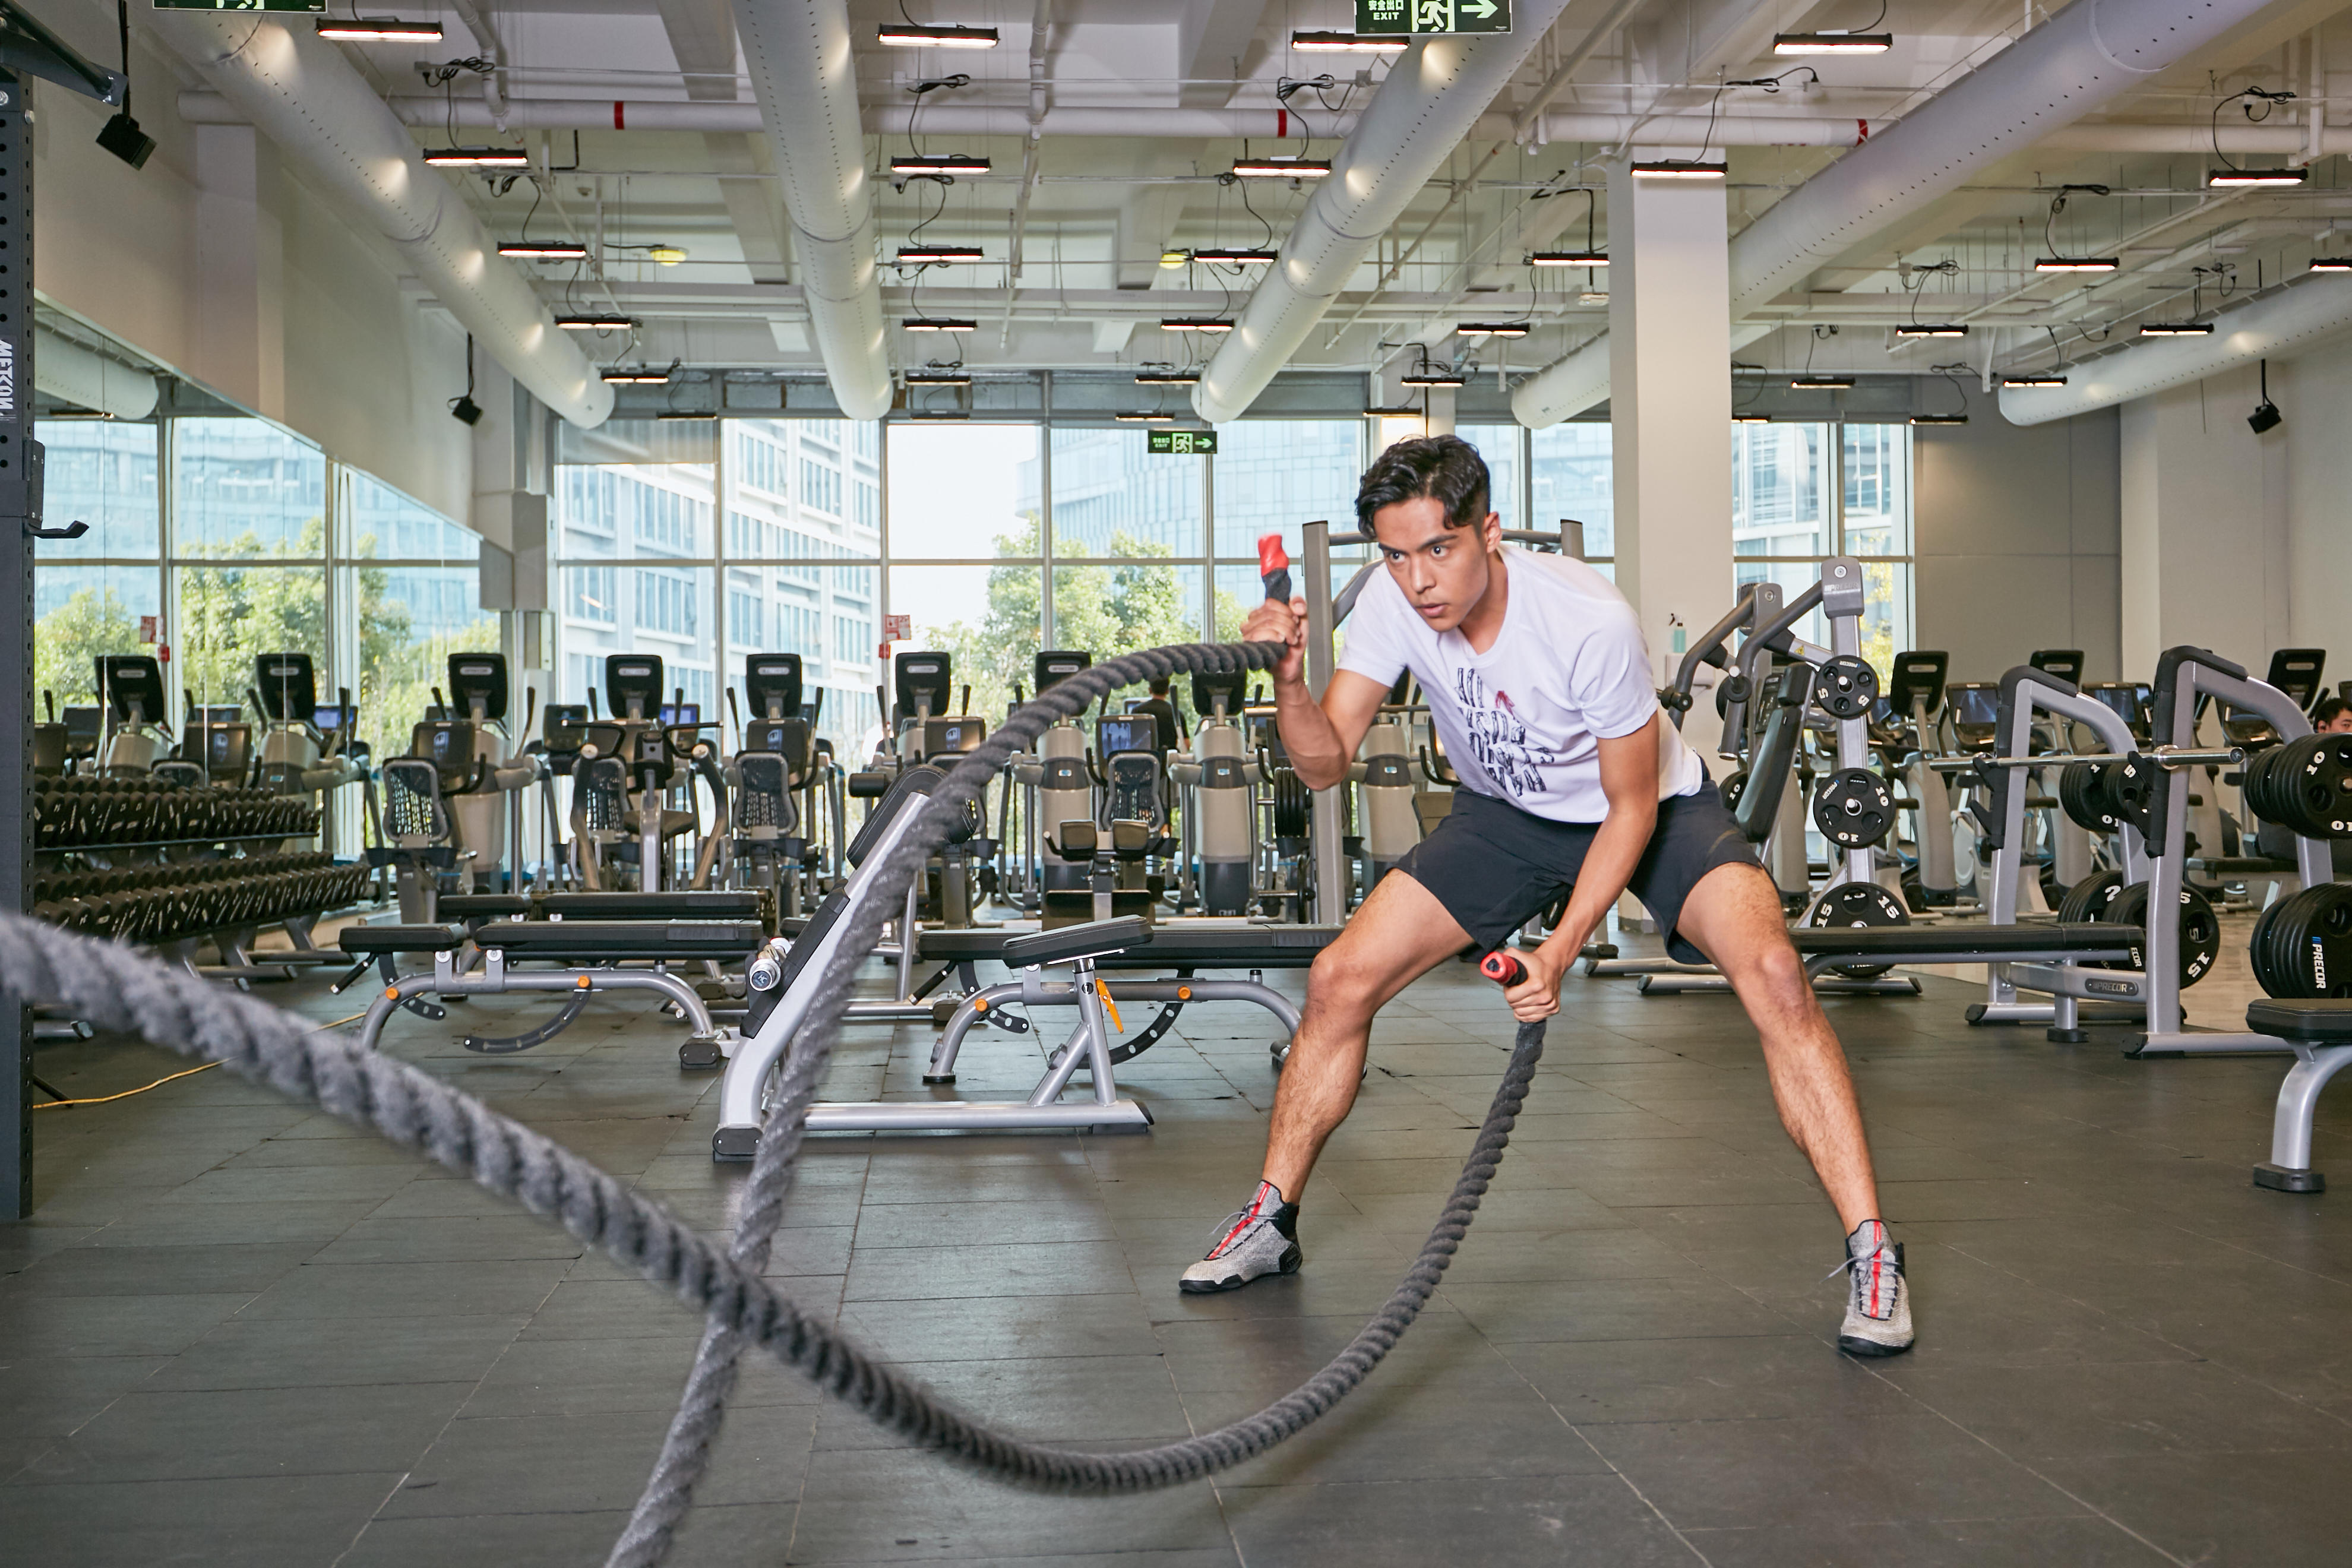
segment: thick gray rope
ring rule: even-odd
[[[410,1148],[548,1218],[706,1313],[707,1335],[660,1464],[612,1561],[658,1563],[703,1468],[741,1348],[761,1347],[883,1426],[960,1462],[1021,1485],[1061,1492],[1119,1493],[1175,1485],[1224,1469],[1278,1444],[1326,1413],[1376,1366],[1431,1296],[1494,1175],[1542,1049],[1543,1025],[1522,1025],[1501,1085],[1446,1207],[1394,1297],[1328,1365],[1290,1395],[1221,1430],[1128,1454],[1083,1452],[1034,1444],[969,1415],[902,1377],[776,1289],[760,1275],[853,969],[872,943],[894,896],[960,817],[969,793],[1055,714],[1080,710],[1098,691],[1180,668],[1261,667],[1280,650],[1260,644],[1160,649],[1125,658],[1066,683],[1024,710],[941,785],[920,825],[892,857],[821,984],[812,1017],[782,1074],[732,1249],[725,1254],[672,1214],[583,1160],[437,1079],[293,1016],[113,944],[79,936],[14,913],[0,913],[0,992],[19,1002],[59,1002],[93,1024],[231,1068]]]

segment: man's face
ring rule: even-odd
[[[2338,713],[2318,727],[2318,731],[2324,733],[2352,733],[2352,708]]]
[[[1433,497],[1422,497],[1380,508],[1373,515],[1373,528],[1381,557],[1414,610],[1433,628],[1441,632],[1456,628],[1481,601],[1491,581],[1490,552],[1500,545],[1500,518],[1492,511],[1476,526],[1447,527],[1444,504]]]

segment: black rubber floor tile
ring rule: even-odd
[[[487,1372],[522,1326],[522,1314],[488,1317],[253,1319],[236,1316],[219,1324],[157,1371],[149,1385],[159,1390],[189,1391],[470,1382]]]
[[[572,1340],[696,1337],[701,1332],[702,1319],[672,1294],[639,1279],[565,1279],[552,1289],[530,1315],[522,1337],[532,1340]]]
[[[2333,1450],[2280,1450],[2231,1454],[2185,1453],[2050,1461],[2041,1467],[2053,1479],[2181,1561],[2220,1568],[2315,1568],[2345,1563],[2347,1540],[2352,1540],[2352,1494],[2342,1485],[2343,1456]]]
[[[1444,1286],[1444,1298],[1490,1339],[1496,1342],[1659,1340],[1788,1335],[1795,1326],[1789,1317],[1737,1290],[1686,1274],[1599,1281],[1471,1283]]]
[[[1076,1296],[1129,1293],[1135,1286],[1117,1248],[1104,1241],[1048,1241],[1021,1246],[902,1247],[858,1253],[849,1271],[847,1295],[851,1300],[901,1300],[1037,1295]]]
[[[2221,1450],[2352,1449],[2352,1423],[2304,1403],[2294,1382],[2273,1388],[2212,1362],[2014,1368],[1954,1367],[1895,1363],[1885,1367],[1885,1376],[1914,1397],[2013,1457],[2032,1460]]]
[[[818,1452],[810,1462],[792,1556],[793,1563],[945,1562],[956,1563],[1044,1552],[1081,1557],[1149,1548],[1155,1552],[1223,1552],[1229,1562],[1233,1547],[1215,1496],[1206,1482],[1139,1496],[1105,1499],[1055,1497],[1016,1489],[944,1463],[937,1455],[898,1449]],[[1147,1557],[1136,1568],[1162,1568]]]
[[[2108,1521],[2081,1516],[2031,1520],[1909,1521],[1825,1528],[1811,1526],[1688,1531],[1688,1539],[1714,1568],[1990,1568],[1996,1564],[2027,1568],[2156,1568],[2168,1558]]]
[[[1514,1232],[1467,1240],[1450,1265],[1445,1279],[1449,1286],[1516,1281],[1568,1281],[1666,1277],[1688,1272],[1687,1259],[1654,1237],[1634,1230],[1564,1229],[1556,1233]]]
[[[1081,1199],[1062,1201],[1036,1200],[965,1202],[937,1205],[901,1204],[867,1207],[856,1226],[856,1245],[860,1251],[911,1247],[1001,1247],[1009,1252],[1040,1244],[1107,1242],[1112,1235],[1109,1218],[1098,1204]]]
[[[1916,1413],[1920,1407],[1860,1362],[1838,1353],[1826,1342],[1824,1338],[1801,1336],[1516,1342],[1503,1348],[1508,1361],[1572,1423],[1601,1423],[1737,1420],[1832,1415]]]
[[[1500,1478],[1606,1474],[1609,1468],[1588,1443],[1524,1382],[1505,1376],[1397,1381],[1378,1373],[1305,1434],[1236,1469],[1227,1486],[1244,1487],[1377,1481],[1406,1483],[1452,1479],[1472,1482]],[[1265,1398],[1244,1402],[1225,1394],[1187,1400],[1196,1422],[1204,1431],[1253,1413],[1245,1405],[1263,1405],[1287,1390],[1274,1390]]]
[[[1161,1322],[1156,1329],[1168,1370],[1190,1405],[1218,1410],[1217,1420],[1264,1403],[1305,1381],[1347,1347],[1366,1323],[1364,1314],[1318,1317],[1272,1317]],[[1433,1383],[1451,1385],[1466,1399],[1483,1387],[1513,1387],[1524,1383],[1496,1349],[1445,1302],[1437,1301],[1425,1308],[1410,1331],[1390,1352],[1372,1376],[1385,1383]]]
[[[134,1247],[79,1247],[49,1253],[17,1277],[22,1289],[31,1295],[48,1298],[157,1296],[260,1292],[320,1250],[310,1243]]]
[[[1049,1442],[1092,1447],[1137,1446],[1181,1439],[1190,1432],[1186,1411],[1160,1356],[1072,1357],[1054,1355],[1022,1360],[921,1361],[897,1363],[897,1370],[921,1382],[957,1406],[992,1424]],[[907,1441],[853,1410],[829,1400],[819,1415],[818,1450],[905,1447]]]
[[[92,1231],[85,1239],[93,1247],[197,1247],[309,1244],[314,1248],[331,1242],[380,1206],[373,1199],[316,1201],[285,1195],[248,1203],[142,1208]]]
[[[581,1257],[584,1245],[554,1224],[516,1210],[509,1215],[441,1217],[372,1217],[360,1222],[310,1258],[320,1265],[358,1265],[566,1259]]]
[[[195,1568],[319,1568],[336,1560],[401,1479],[396,1473],[78,1484],[22,1484],[0,1487],[0,1535],[11,1562],[86,1568],[147,1568],[164,1563]]]
[[[1160,1349],[1151,1321],[1140,1299],[1132,1294],[1084,1297],[1082,1310],[1072,1313],[1052,1295],[925,1300],[852,1300],[843,1304],[840,1327],[875,1354],[890,1361],[1030,1358],[1045,1350],[1068,1357],[1149,1355]]]
[[[258,1320],[330,1317],[417,1317],[493,1316],[535,1310],[544,1302],[571,1268],[568,1258],[518,1260],[352,1265],[310,1263],[290,1272],[243,1308],[240,1316]]]
[[[329,1167],[305,1170],[298,1178],[271,1167],[209,1170],[173,1189],[159,1201],[166,1206],[263,1203],[297,1194],[310,1201],[389,1199],[417,1178],[418,1168],[414,1162],[401,1164]]]
[[[19,1479],[76,1483],[385,1472],[411,1466],[457,1411],[468,1389],[463,1383],[191,1392],[132,1389],[34,1463]]]
[[[1428,1568],[1429,1564],[1475,1562],[1496,1568],[1523,1564],[1606,1563],[1617,1568],[1688,1567],[1701,1561],[1621,1479],[1610,1475],[1561,1475],[1535,1478],[1236,1488],[1226,1492],[1226,1514],[1244,1562],[1276,1563],[1344,1563],[1351,1568]]]
[[[2055,1516],[2070,1511],[2070,1500],[2032,1472],[1934,1415],[1924,1413],[1697,1422],[1597,1424],[1579,1428],[1677,1527],[1695,1529],[1767,1525],[1820,1529],[1889,1521]]]
[[[179,1352],[255,1298],[250,1292],[149,1296],[47,1298],[27,1293],[13,1285],[0,1299],[0,1342],[12,1356],[79,1356],[170,1355]]]
[[[659,1450],[670,1411],[648,1410],[523,1418],[460,1419],[451,1423],[383,1510],[383,1518],[576,1511],[631,1507]],[[815,1416],[814,1406],[765,1405],[731,1409],[713,1452],[710,1470],[696,1498],[709,1504],[791,1502],[798,1499]]]

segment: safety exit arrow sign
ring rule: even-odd
[[[1358,34],[1432,35],[1507,33],[1511,31],[1510,0],[1356,0]]]

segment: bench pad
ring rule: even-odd
[[[435,952],[455,950],[466,941],[464,934],[441,925],[358,925],[345,928],[336,939],[341,951],[355,957],[393,952]]]
[[[2287,998],[2268,998],[2250,1003],[2247,1012],[2248,1028],[2288,1039],[2315,1042],[2352,1043],[2352,1000]]]

